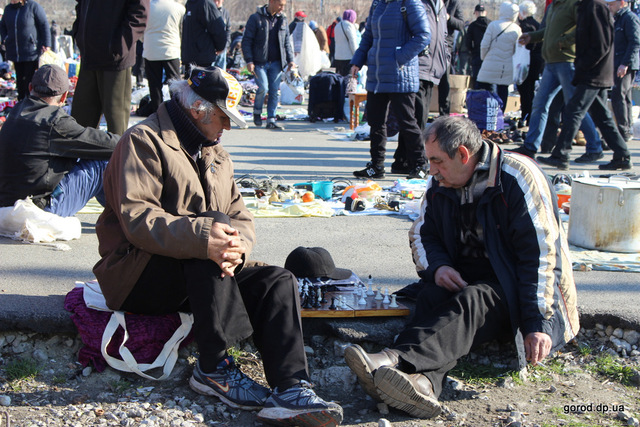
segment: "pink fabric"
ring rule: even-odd
[[[85,368],[90,362],[100,373],[106,368],[107,364],[101,353],[100,349],[104,330],[111,316],[110,312],[99,311],[88,308],[83,300],[83,287],[76,287],[65,296],[64,308],[72,313],[71,318],[78,330],[84,345],[79,351],[78,360]],[[136,359],[138,363],[150,363],[155,360],[165,344],[181,324],[180,316],[176,313],[158,316],[130,314],[126,313],[126,320],[129,339],[126,345]],[[114,357],[119,358],[118,350],[123,338],[124,331],[120,326],[115,333],[106,352]],[[181,343],[181,348],[192,341],[192,333]]]

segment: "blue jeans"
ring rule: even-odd
[[[274,61],[259,65],[255,65],[255,78],[258,89],[255,96],[254,110],[254,114],[261,114],[265,96],[268,92],[267,119],[275,119],[276,115],[276,110],[279,98],[279,89],[283,74],[282,67],[282,63]]]
[[[216,56],[215,61],[214,59],[213,65],[225,70],[227,69],[227,57],[226,50],[223,50],[223,52]]]
[[[92,197],[96,197],[99,203],[104,206],[105,202],[105,198],[103,186],[103,174],[108,162],[107,160],[80,160],[70,172],[66,174],[51,195],[50,204],[44,210],[58,215],[64,217],[72,216],[82,209]]]
[[[531,115],[529,123],[529,130],[525,139],[524,144],[525,148],[536,153],[540,148],[547,121],[550,104],[557,93],[562,88],[565,104],[569,102],[575,90],[571,82],[574,75],[574,64],[569,62],[562,62],[560,63],[549,63],[545,65],[540,82],[538,90],[534,96]],[[602,152],[601,141],[591,118],[588,114],[585,115],[580,128],[583,132],[587,142],[586,149],[586,153],[598,153]]]

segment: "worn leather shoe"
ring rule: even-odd
[[[610,163],[598,165],[600,170],[627,170],[632,169],[633,165],[629,157],[622,157],[624,158],[610,160],[612,161],[608,162]]]
[[[561,159],[561,158],[556,157],[552,156],[546,157],[537,157],[537,161],[546,165],[553,166],[559,169],[566,170],[570,169],[569,168],[569,162],[570,161]]]
[[[601,159],[605,156],[604,155],[601,151],[600,153],[585,153],[577,158],[575,160],[576,163],[591,163]]]
[[[374,382],[379,394],[385,403],[390,406],[405,412],[416,418],[432,418],[440,414],[442,408],[433,391],[433,387],[429,379],[425,376],[421,374],[407,374],[394,367],[381,367],[376,372],[374,376]]]
[[[362,347],[354,343],[345,349],[345,361],[350,368],[356,375],[363,390],[369,395],[377,401],[382,401],[374,384],[374,374],[376,370],[383,366],[397,366],[399,359],[397,351],[390,349],[384,349],[380,352],[370,354],[364,351]]]
[[[260,127],[262,126],[262,119],[260,114],[253,114],[253,121],[255,126]]]
[[[282,126],[278,124],[275,122],[268,122],[266,126],[267,129],[278,130],[282,130],[286,129]]]

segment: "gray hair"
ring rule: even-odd
[[[529,0],[526,0],[520,4],[519,9],[522,16],[527,17],[535,15],[537,11],[537,7],[534,2]]]
[[[186,80],[172,80],[169,85],[171,94],[184,109],[193,109],[197,111],[204,111],[207,115],[205,118],[215,111],[215,105],[200,96],[193,91]],[[200,101],[199,105],[195,106],[198,101]]]
[[[434,139],[439,145],[440,149],[446,153],[452,160],[460,146],[465,146],[469,151],[472,156],[479,152],[482,146],[482,136],[476,125],[470,120],[461,116],[441,116],[433,121],[425,130],[423,134],[423,138],[425,142]]]

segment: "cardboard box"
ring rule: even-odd
[[[455,113],[463,113],[465,108],[466,98],[466,93],[470,80],[470,76],[464,75],[457,75],[449,74],[450,94],[449,93],[450,100],[450,112]],[[434,86],[429,110],[432,112],[439,112],[438,93],[438,86]]]
[[[515,112],[520,111],[521,107],[520,96],[518,95],[510,95],[507,100],[507,104],[505,110],[504,108],[504,113]]]

